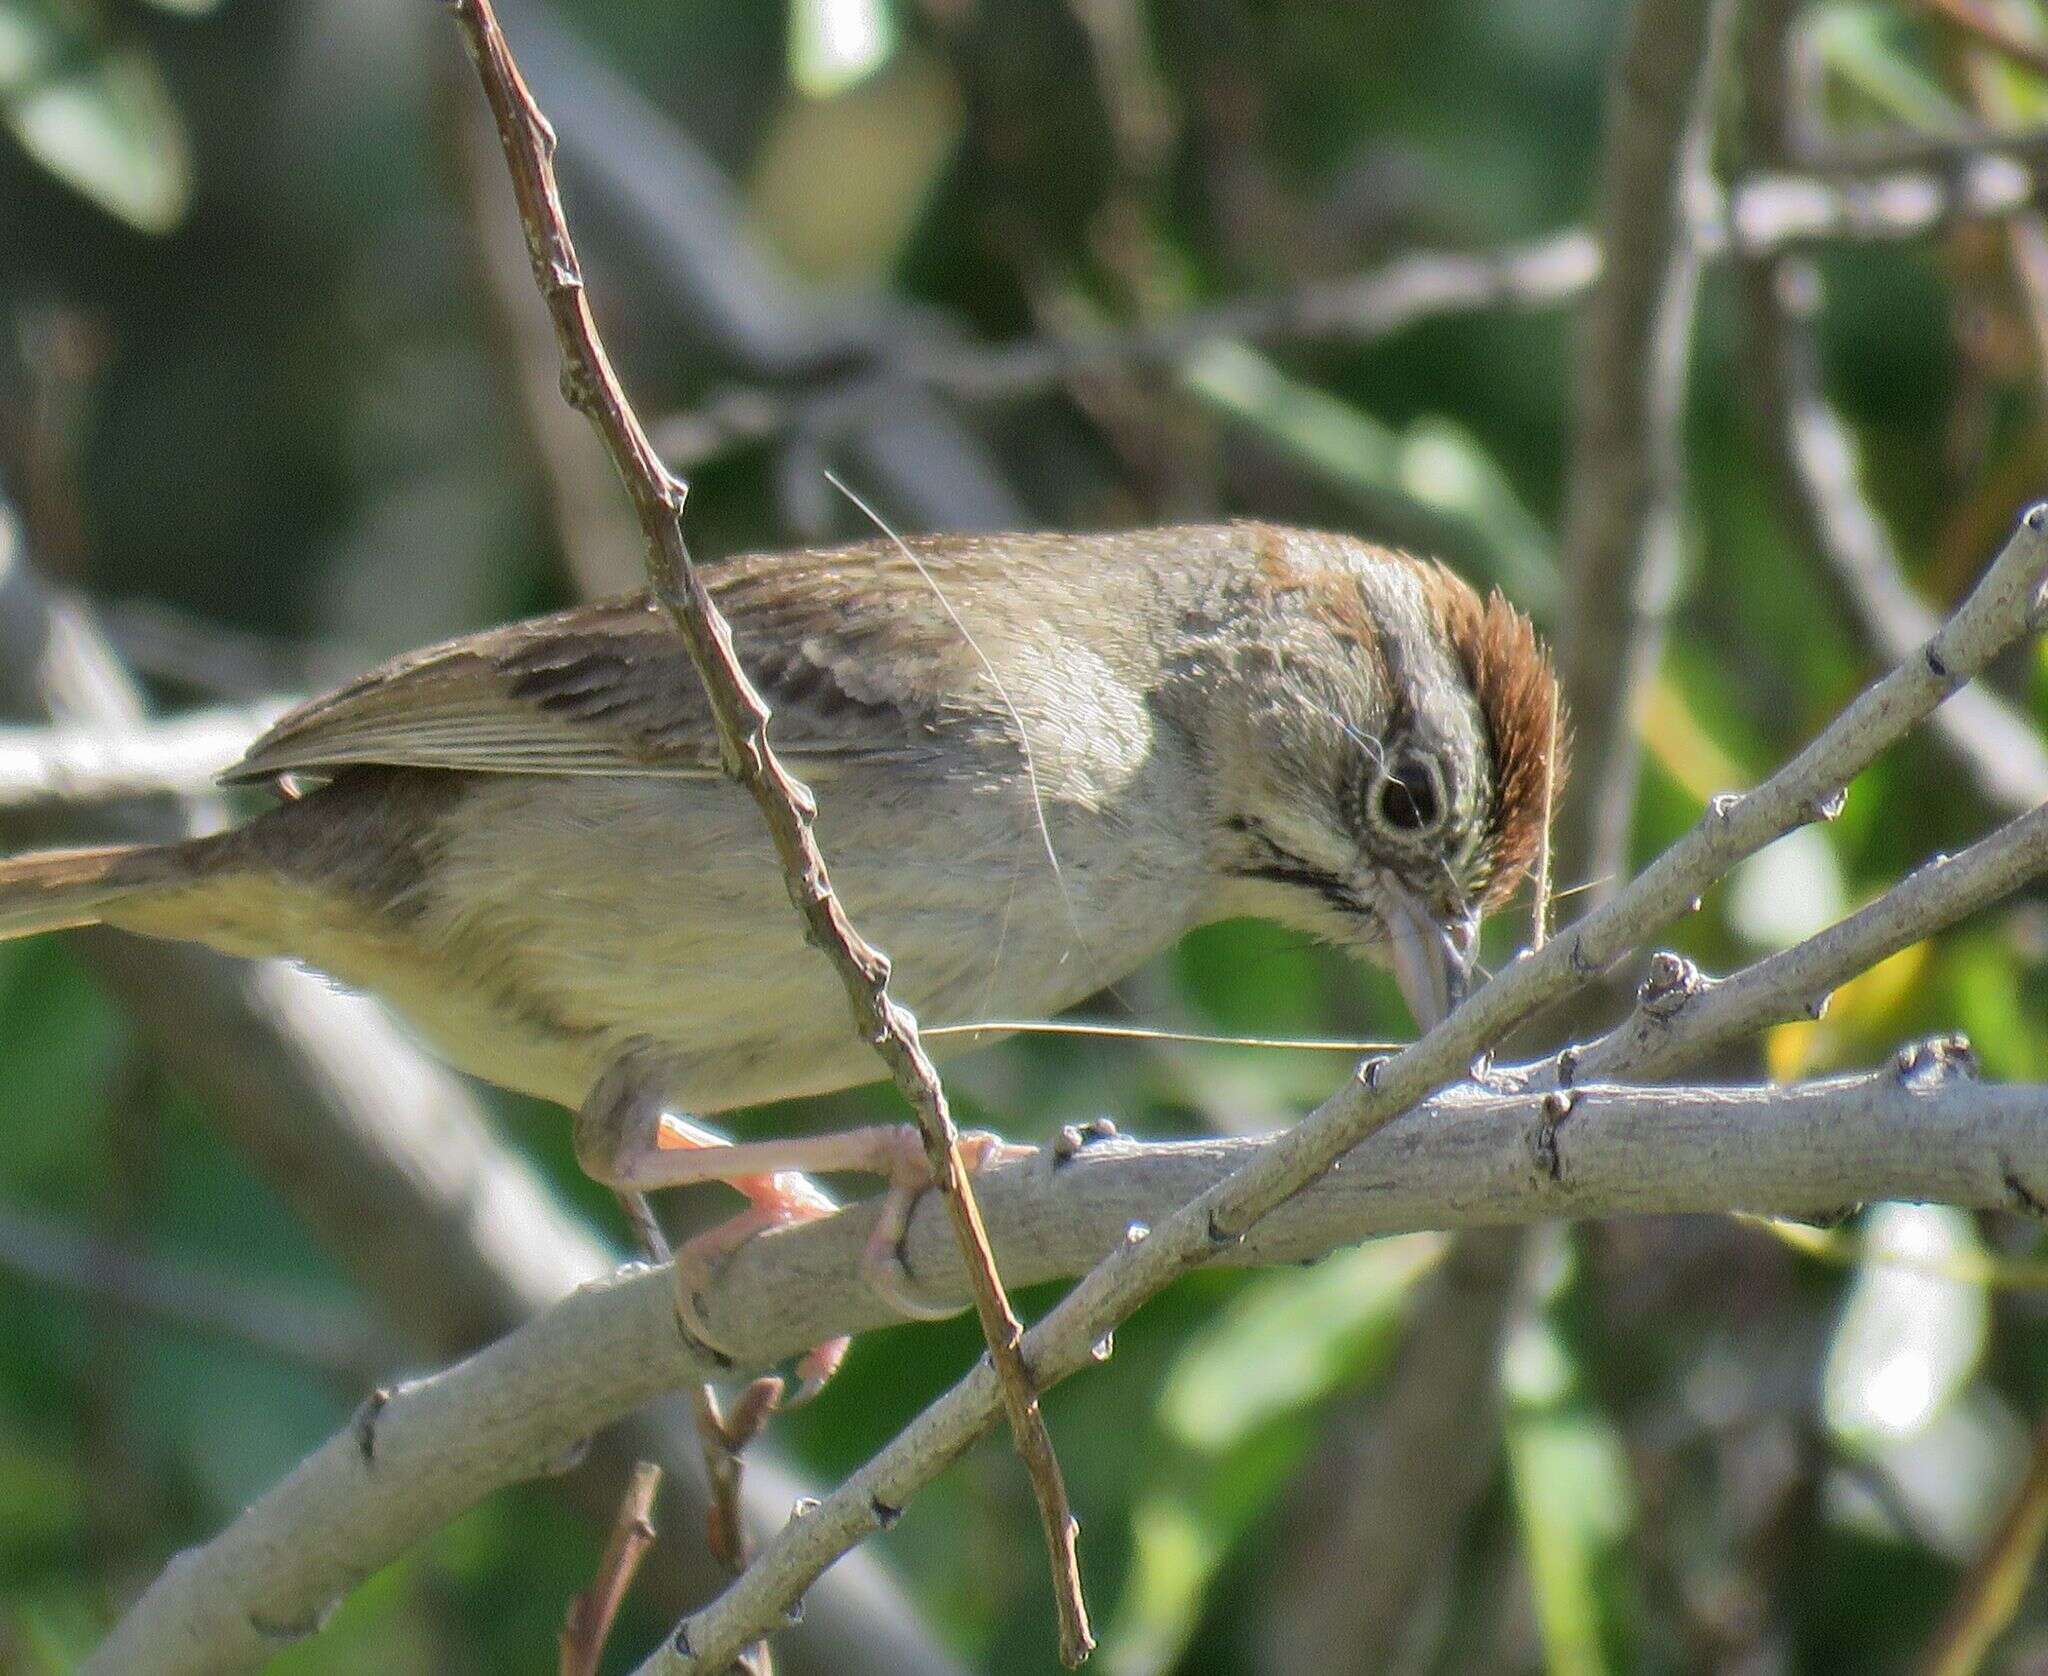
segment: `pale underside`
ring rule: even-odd
[[[450,774],[459,785],[426,846],[435,858],[403,900],[368,925],[283,869],[256,936],[252,916],[212,940],[273,945],[390,1000],[447,1057],[484,1078],[574,1106],[614,1059],[636,1053],[681,1108],[708,1112],[872,1081],[881,1064],[855,1033],[839,978],[803,935],[752,799],[722,778],[704,700],[670,625],[639,602],[620,600],[481,635],[398,662],[295,714],[255,747],[235,777],[328,776],[362,764]],[[1088,543],[1054,537],[1035,549],[1011,539],[999,550],[968,541],[920,544],[918,561],[877,546],[854,587],[843,560],[809,572],[801,555],[739,562],[717,579],[742,659],[776,713],[771,736],[817,791],[820,842],[851,918],[894,961],[893,993],[929,1023],[1050,1014],[1120,978],[1219,905],[1206,899],[1198,768],[1187,740],[1144,701],[1160,591],[1144,553],[1093,596],[1145,633],[1121,637],[1141,666],[1110,669],[1075,636],[1049,631]],[[937,591],[948,583],[1004,609],[955,616]]]

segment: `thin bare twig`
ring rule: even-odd
[[[1524,244],[1478,254],[1421,252],[1355,278],[1315,283],[1275,295],[1249,297],[1160,319],[1132,330],[999,344],[907,343],[885,366],[847,379],[784,392],[763,387],[732,390],[696,411],[663,420],[655,436],[663,455],[684,467],[715,457],[738,444],[772,437],[796,425],[829,430],[896,398],[907,385],[936,388],[964,401],[1001,401],[1043,392],[1079,374],[1105,369],[1173,366],[1214,341],[1370,341],[1441,313],[1490,307],[1542,308],[1581,293],[1598,267],[1597,248],[1583,231],[1569,230]]]
[[[742,1396],[739,1423],[728,1423],[714,1387],[707,1382],[693,1387],[690,1395],[692,1420],[704,1473],[706,1500],[704,1515],[707,1553],[728,1577],[743,1571],[750,1549],[743,1508],[744,1469],[742,1455],[780,1400],[784,1384],[772,1374],[755,1381]],[[674,1251],[648,1197],[638,1191],[618,1191],[616,1196],[642,1256],[652,1266],[671,1264]],[[744,1661],[751,1676],[772,1676],[772,1657],[764,1640],[748,1651]]]
[[[559,1676],[596,1676],[614,1620],[644,1556],[658,1534],[651,1518],[662,1475],[659,1465],[644,1461],[636,1463],[591,1586],[572,1600],[560,1638]]]
[[[547,313],[533,292],[522,223],[495,188],[500,169],[494,126],[465,86],[450,74],[436,93],[444,150],[459,195],[477,294],[484,303],[492,340],[494,370],[506,385],[542,496],[556,547],[579,596],[597,598],[631,588],[643,569],[635,553],[638,531],[630,508],[621,501],[610,463],[601,443],[560,398],[559,351]],[[452,42],[444,57],[458,60]]]
[[[592,317],[554,176],[552,131],[527,90],[488,0],[454,0],[452,5],[499,131],[539,287],[548,304],[563,354],[565,394],[595,425],[621,474],[645,535],[650,588],[679,631],[708,696],[727,769],[753,796],[769,829],[799,913],[843,980],[862,1035],[875,1045],[918,1121],[935,1187],[943,1194],[969,1267],[975,1303],[1018,1451],[1032,1482],[1045,1532],[1059,1612],[1061,1657],[1077,1665],[1093,1645],[1080,1585],[1075,1543],[1077,1528],[1022,1348],[1022,1331],[994,1265],[942,1085],[917,1036],[915,1021],[888,993],[889,961],[857,933],[834,893],[812,830],[815,805],[808,790],[782,767],[768,740],[769,712],[737,661],[727,626],[690,558],[680,525],[686,487],[662,465],[615,377]]]
[[[1532,879],[1531,928],[1529,946],[1533,951],[1540,950],[1548,940],[1553,902],[1552,870],[1553,866],[1557,779],[1561,761],[1561,699],[1554,688],[1550,697],[1541,818],[1541,838]]]

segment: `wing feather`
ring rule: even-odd
[[[402,657],[284,716],[224,778],[236,784],[371,764],[473,772],[704,777],[720,771],[710,712],[686,653],[667,619],[640,593],[461,638]],[[930,757],[947,731],[986,714],[986,668],[933,591],[946,574],[1000,558],[983,543],[939,540],[920,543],[922,570],[886,544],[831,552],[749,555],[712,569],[712,588],[731,623],[740,660],[771,706],[776,746],[800,772],[819,777],[854,759]],[[1000,625],[975,630],[984,648]]]

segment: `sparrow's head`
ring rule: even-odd
[[[1462,998],[1475,956],[1480,916],[1512,893],[1541,846],[1546,807],[1563,780],[1554,673],[1527,620],[1497,593],[1484,600],[1449,570],[1349,538],[1240,525],[1245,544],[1187,625],[1202,650],[1181,672],[1203,694],[1222,913],[1265,916],[1388,961],[1420,1026],[1428,1029]]]

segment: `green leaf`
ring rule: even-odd
[[[1297,1473],[1312,1436],[1293,1416],[1378,1368],[1391,1348],[1413,1285],[1448,1249],[1444,1235],[1418,1234],[1381,1240],[1327,1259],[1312,1268],[1262,1276],[1242,1286],[1215,1319],[1182,1348],[1164,1382],[1158,1410],[1161,1428],[1178,1446],[1148,1474],[1153,1487],[1132,1512],[1132,1566],[1104,1638],[1099,1661],[1110,1676],[1151,1676],[1172,1667],[1197,1625],[1215,1573],[1247,1530]]]
[[[1557,597],[1559,581],[1554,555],[1542,524],[1521,501],[1508,478],[1469,432],[1446,417],[1423,417],[1401,432],[1326,391],[1292,378],[1265,357],[1237,341],[1218,341],[1200,348],[1182,365],[1180,377],[1189,390],[1211,407],[1259,432],[1268,442],[1332,482],[1378,500],[1397,499],[1455,527],[1477,545],[1495,579],[1541,615]]]
[[[1981,1269],[1985,1254],[1970,1215],[1946,1206],[1887,1204],[1869,1211],[1864,1224],[1865,1260],[1848,1295],[1828,1351],[1822,1385],[1822,1410],[1831,1433],[1852,1447],[1865,1450],[1924,1429],[1966,1387],[1982,1360],[1990,1329],[1990,1307]]]
[[[1630,1595],[1626,1543],[1636,1512],[1626,1457],[1617,1432],[1587,1397],[1570,1347],[1557,1324],[1571,1287],[1570,1249],[1559,1240],[1553,1252],[1563,1265],[1548,1285],[1544,1307],[1515,1330],[1502,1361],[1507,1403],[1503,1431],[1508,1472],[1547,1670],[1554,1676],[1593,1676],[1637,1668],[1625,1607]]]
[[[1917,128],[1937,132],[1961,132],[1970,125],[1969,114],[1933,79],[1910,58],[1897,38],[1898,9],[1858,2],[1823,6],[1810,24],[1810,40],[1823,68],[1881,115]]]
[[[1131,1569],[1102,1647],[1102,1667],[1114,1676],[1139,1676],[1171,1667],[1192,1631],[1210,1580],[1228,1550],[1222,1535],[1185,1499],[1163,1494],[1145,1498],[1133,1512]]]
[[[36,161],[107,212],[144,232],[163,233],[177,225],[189,206],[192,184],[189,146],[184,125],[153,63],[139,49],[100,41],[75,17],[61,18],[34,0],[0,0],[0,119]]]
[[[1389,1346],[1413,1284],[1439,1260],[1447,1246],[1443,1235],[1417,1234],[1381,1240],[1331,1257],[1309,1269],[1261,1277],[1245,1286],[1211,1324],[1187,1345],[1169,1375],[1160,1398],[1160,1419],[1167,1433],[1194,1450],[1215,1454],[1237,1445],[1257,1427],[1277,1415],[1318,1401],[1358,1370],[1363,1360]]]
[[[1574,1406],[1512,1409],[1505,1430],[1508,1463],[1547,1668],[1554,1676],[1596,1676],[1621,1667],[1609,1657],[1608,1575],[1615,1570],[1632,1515],[1627,1473],[1620,1443],[1608,1426],[1590,1412]]]

